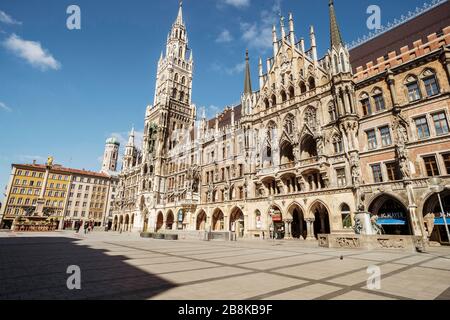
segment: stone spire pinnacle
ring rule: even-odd
[[[248,48],[246,51],[246,64],[245,77],[244,90],[244,94],[248,95],[252,94],[251,77],[249,61],[249,57]]]
[[[127,146],[133,147],[134,145],[135,131],[134,126],[133,124],[132,129],[130,133],[128,142]]]
[[[182,25],[183,23],[183,9],[182,11],[183,6],[183,2],[184,1],[180,0],[179,5],[179,9],[177,18],[175,23],[178,24]]]
[[[340,45],[344,46],[343,45],[343,43],[339,27],[337,21],[334,6],[334,2],[333,0],[329,0],[330,23],[331,44],[332,49],[333,47],[337,48]]]

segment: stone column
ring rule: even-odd
[[[306,240],[315,240],[314,233],[313,222],[314,224],[314,219],[306,219],[307,231],[307,236]]]
[[[398,102],[397,97],[395,86],[395,81],[393,72],[389,69],[387,72],[386,82],[387,82],[389,89],[392,101],[394,107],[398,106]]]
[[[344,102],[345,110],[346,114],[350,114],[351,112],[350,107],[350,103],[349,96],[347,91],[344,91],[343,94],[344,98]]]
[[[285,239],[292,239],[290,229],[290,221],[288,220],[284,220],[285,235]]]

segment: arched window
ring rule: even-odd
[[[178,82],[179,77],[178,74],[179,73],[175,73],[174,77],[174,81],[177,82]]]
[[[375,106],[376,111],[379,112],[385,110],[386,108],[382,90],[379,88],[375,88],[373,91],[372,96]]]
[[[182,57],[183,55],[183,50],[180,46],[179,51],[179,57]],[[180,66],[180,59],[178,63]]]
[[[310,77],[308,81],[309,85],[309,90],[311,90],[315,89],[316,85],[315,84],[315,79],[312,77]]]
[[[289,97],[290,99],[294,99],[295,97],[295,91],[293,86],[292,85],[289,89]]]
[[[185,77],[184,75],[181,79],[181,84],[184,85],[186,81]]]
[[[301,94],[302,94],[306,93],[307,89],[306,84],[302,81],[300,84],[300,90]]]
[[[368,94],[364,92],[364,93],[361,94],[360,99],[362,110],[364,116],[367,116],[372,114],[372,108],[370,98]]]
[[[172,94],[172,98],[176,99],[177,95],[177,89],[175,88],[173,88]]]
[[[262,216],[260,211],[258,210],[256,210],[255,215],[255,225],[256,229],[260,230],[261,228],[262,230]]]
[[[333,103],[331,103],[328,108],[328,110],[330,117],[330,121],[336,121],[337,119],[336,109]]]
[[[334,55],[334,65],[335,73],[339,73],[339,63],[337,55]]]
[[[339,154],[343,152],[343,145],[342,138],[340,136],[336,135],[333,137],[332,144],[333,142],[334,152],[335,154]]]
[[[277,100],[275,95],[272,95],[271,99],[272,101],[272,107],[276,107],[277,103]]]
[[[352,227],[352,223],[350,207],[346,204],[345,203],[341,205],[341,214],[343,226],[344,229],[351,229]]]
[[[290,135],[294,132],[294,123],[295,119],[293,115],[292,114],[288,114],[285,119],[284,124],[284,129],[287,134]]]
[[[405,83],[406,88],[408,96],[408,98],[410,102],[414,102],[422,99],[422,96],[418,81],[416,77],[412,75],[411,75],[406,78]]]
[[[422,73],[421,77],[421,81],[422,80],[428,97],[431,97],[436,95],[439,94],[440,90],[438,83],[437,78],[435,74],[432,70],[428,69],[427,69]]]
[[[341,68],[343,72],[346,72],[346,65],[344,55],[341,51],[340,58],[341,56]]]
[[[266,98],[264,101],[264,103],[265,109],[269,109],[270,108],[270,104],[268,99]]]
[[[185,97],[184,92],[181,91],[180,94],[179,100],[183,102],[184,100],[184,95]]]
[[[286,102],[287,100],[287,96],[285,91],[283,89],[280,94],[281,96],[282,102]]]

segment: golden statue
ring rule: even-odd
[[[49,156],[47,162],[47,166],[52,166],[53,164],[53,159],[54,161],[53,157]]]

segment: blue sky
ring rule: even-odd
[[[0,200],[9,176],[11,163],[31,163],[33,159],[43,163],[49,154],[54,156],[57,163],[72,167],[99,170],[105,139],[112,135],[125,139],[133,123],[139,132],[143,126],[145,107],[153,102],[156,64],[178,9],[178,0],[0,0]],[[243,64],[245,48],[249,48],[252,66],[253,84],[257,86],[257,63],[259,55],[267,59],[272,49],[267,45],[272,23],[277,20],[278,11],[287,17],[289,12],[293,12],[297,39],[304,36],[309,46],[308,26],[314,24],[320,57],[326,52],[329,42],[328,0],[307,1],[301,0],[184,0],[184,13],[191,48],[194,52],[195,70],[193,89],[193,101],[199,109],[204,106],[211,117],[224,106],[238,102],[243,86]],[[390,1],[386,0],[336,0],[335,5],[344,40],[349,42],[369,33],[366,25],[368,5],[380,5],[383,25],[422,5],[425,0]],[[66,9],[71,3],[81,7],[82,30],[71,30],[66,29]]]

